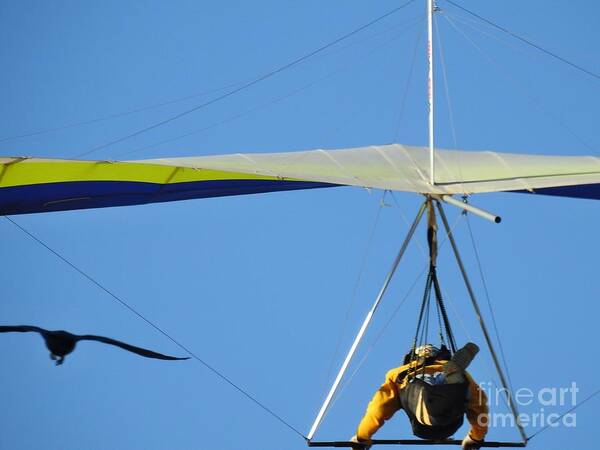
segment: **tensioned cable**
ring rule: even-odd
[[[464,323],[461,316],[458,311],[453,301],[452,302],[452,297],[448,295],[447,290],[444,293],[445,299],[449,301],[450,305],[455,316],[457,317],[459,324],[463,331],[469,342],[473,342],[473,338]],[[494,375],[487,365],[484,365],[485,369],[490,380],[497,387],[501,387]],[[500,396],[504,404],[509,411],[510,409],[507,400],[505,396]]]
[[[512,381],[506,360],[505,354],[499,332],[494,312],[492,307],[488,288],[484,276],[480,258],[477,250],[468,215],[464,214],[466,223],[468,228],[482,281],[487,301],[491,314],[497,341],[499,346],[505,370],[511,391],[513,390],[513,386]],[[457,148],[457,137],[454,122],[449,90],[447,80],[446,69],[444,59],[442,43],[439,37],[439,30],[437,34],[438,40],[438,44],[440,51],[442,66],[443,79],[446,92],[450,121],[454,142],[455,148]],[[463,178],[459,158],[459,171],[461,174],[460,178]],[[437,19],[434,23],[437,30],[438,28]]]
[[[408,77],[406,85],[401,102],[400,108],[397,120],[397,124],[394,136],[393,140],[395,143],[399,136],[403,118],[408,95],[413,76],[416,59],[417,52],[422,38],[426,29],[422,28],[415,43],[415,46],[413,50]]]
[[[410,226],[410,222],[408,220],[406,216],[403,212],[401,207],[395,195],[394,191],[390,191],[391,195],[394,202],[400,213],[400,216],[407,226]],[[428,261],[429,257],[427,253],[423,247],[420,240],[417,239],[416,242],[417,246],[422,254],[424,259]]]
[[[595,153],[600,153],[600,152],[589,144],[568,126],[562,119],[558,118],[551,112],[543,107],[541,101],[537,98],[531,96],[529,89],[525,89],[521,86],[524,94],[529,100],[532,103],[544,113],[554,120],[558,125],[562,127],[577,140],[588,149]],[[454,29],[468,42],[487,59],[489,63],[498,68],[503,75],[511,80],[515,84],[520,85],[514,77],[510,76],[504,68],[492,58],[488,55],[462,30],[458,27],[449,15],[446,13],[442,15]],[[481,32],[482,31],[475,28],[475,31]],[[473,25],[467,24],[465,25],[473,27],[471,26]]]
[[[504,369],[507,375],[510,390],[514,392],[511,378],[500,335],[494,311],[492,307],[491,301],[487,284],[484,274],[481,261],[468,215],[469,214],[465,214],[465,220],[468,230],[479,271],[486,298],[491,315],[497,342],[499,346],[502,359],[504,365]]]
[[[130,305],[124,300],[108,289],[90,275],[81,269],[22,226],[7,216],[3,217],[27,235],[33,240],[42,246],[84,277],[106,293],[128,310],[164,336],[199,362],[221,379],[288,428],[306,440],[307,439],[305,435],[272,410],[222,373],[195,354],[192,350],[185,346],[153,322],[147,318]]]
[[[460,326],[469,340],[470,342],[474,341],[466,326],[462,319],[462,315],[458,313],[458,311],[451,297],[446,290],[444,292],[444,296],[449,302],[454,314],[458,320]],[[487,374],[492,382],[498,387],[500,384],[497,380],[493,373],[489,370],[488,366],[485,366]],[[458,216],[451,228],[452,233],[457,226],[460,218],[464,216],[467,217],[462,211]],[[500,396],[503,402],[507,409],[510,409],[508,402],[505,396]],[[445,236],[445,240],[443,241],[442,245],[446,242],[447,236]],[[423,273],[427,269],[423,269]],[[505,364],[505,370],[506,368],[506,362]],[[509,381],[510,383],[510,376]],[[512,391],[512,384],[511,389]]]
[[[590,71],[577,64],[574,63],[556,54],[525,38],[520,36],[504,27],[497,24],[488,19],[481,16],[459,5],[451,0],[445,0],[449,3],[465,12],[497,29],[530,46],[562,62],[580,71],[597,79],[600,79],[600,75]]]
[[[0,143],[13,140],[56,132],[68,129],[97,123],[155,109],[189,100],[195,98],[204,96],[219,92],[233,87],[243,85],[254,78],[247,78],[247,79],[224,85],[223,86],[194,93],[153,104],[134,108],[124,111],[118,112],[95,118],[42,129],[24,133],[17,135],[0,138]],[[337,48],[329,52],[325,52],[314,59],[322,58],[345,50],[393,30],[405,24],[397,24],[380,31],[370,34],[359,40]]]
[[[365,353],[352,372],[346,379],[344,383],[339,389],[330,406],[329,411],[335,405],[346,389],[351,383],[355,376],[366,361],[387,327],[392,321],[396,314],[409,297],[412,292],[428,266],[426,266],[418,275],[413,282],[386,324],[369,346]]]
[[[89,125],[134,114],[182,102],[190,99],[208,95],[228,89],[232,87],[240,85],[247,81],[240,81],[238,82],[229,84],[221,87],[200,92],[154,104],[136,108],[122,112],[110,114],[105,116],[87,120],[39,130],[8,137],[0,138],[0,143],[23,138],[36,136],[64,130],[81,126]]]
[[[338,393],[332,404],[333,405],[351,383],[355,376],[362,367],[385,332],[394,320],[397,314],[412,293],[417,284],[421,279],[429,267],[429,261],[428,261],[413,282],[402,299],[396,307],[383,327],[379,331],[377,335],[369,345],[363,356],[347,379],[347,380]],[[458,224],[460,217],[459,215],[453,224],[450,229],[454,230]],[[448,239],[446,237],[439,245],[440,250],[445,245]]]
[[[586,398],[580,403],[574,406],[564,413],[552,421],[548,421],[549,423],[541,429],[536,432],[527,438],[527,443],[533,438],[541,433],[553,425],[557,424],[560,419],[573,411],[591,399],[599,393],[600,393],[600,388]]]
[[[370,344],[365,353],[352,372],[347,378],[346,382],[344,384],[340,389],[336,397],[332,403],[332,407],[342,395],[347,387],[351,384],[355,376],[360,370],[370,355],[372,351],[384,333],[386,329],[391,323],[403,304],[405,303],[429,266],[425,265],[423,269],[414,280],[407,292],[393,312],[391,317],[375,338],[373,342]]]
[[[513,385],[505,354],[500,336],[494,311],[492,307],[486,281],[484,277],[482,266],[479,256],[479,253],[476,246],[469,219],[468,214],[464,213],[460,215],[464,215],[467,226],[476,258],[479,269],[480,275],[484,289],[489,310],[491,315],[497,342],[499,346],[502,360],[507,377],[510,391],[514,392]],[[499,397],[502,398],[503,402],[507,409],[511,410],[505,395]],[[500,385],[492,374],[490,377],[497,387]]]
[[[443,332],[441,317],[442,312],[441,311],[439,302],[436,301],[436,308],[435,308],[438,321],[438,332],[440,340],[440,344],[446,346],[446,344]]]
[[[468,24],[474,29],[487,36],[518,52],[523,55],[528,57],[531,55],[530,48],[520,45],[508,36],[504,34],[496,33],[492,31],[493,29],[480,21],[466,15],[459,15],[458,12],[449,13],[446,9],[439,12],[445,16],[452,17],[456,19],[460,19],[461,23]],[[537,52],[535,56],[539,56]]]
[[[285,100],[316,85],[321,82],[328,79],[352,66],[357,61],[353,61],[349,64],[346,64],[330,72],[325,75],[310,82],[290,92],[258,105],[245,111],[228,117],[199,129],[151,144],[128,151],[116,154],[119,157],[136,153],[153,148],[185,138],[225,124],[257,111],[268,107]],[[420,16],[406,23],[404,28],[399,34],[369,50],[361,58],[367,58],[396,40],[408,29],[419,22],[422,17]]]
[[[434,17],[434,23],[438,45],[440,52],[440,59],[442,70],[442,77],[444,85],[446,95],[446,99],[449,116],[449,120],[453,138],[454,148],[458,148],[457,140],[457,136],[452,107],[449,88],[448,84],[446,68],[442,42],[440,35],[439,27],[437,21],[437,17]]]
[[[335,136],[339,134],[353,122],[359,121],[359,112],[361,105],[357,102],[353,102],[350,108],[345,111],[344,118],[338,125],[322,133],[320,133],[321,137],[321,141],[325,140],[330,140]],[[422,22],[426,20],[426,13],[422,13],[418,16]],[[391,65],[394,61],[394,58],[388,58],[387,62]],[[385,72],[382,66],[378,66],[378,70]],[[422,29],[422,27],[418,29]]]
[[[414,282],[406,296],[394,311],[386,324],[382,329],[374,341],[369,347],[365,355],[361,360],[356,370],[350,375],[349,379],[350,381],[363,364],[374,347],[393,320],[402,305],[418,281],[429,267],[427,263],[424,268]],[[450,297],[449,301],[454,312],[457,317],[461,326],[470,340],[471,338],[470,334],[467,330]],[[460,213],[450,229],[453,233],[460,219],[464,214]],[[427,259],[425,251],[418,240],[417,242],[418,246],[425,259]],[[393,191],[390,191],[392,197],[398,208],[400,208],[399,203]],[[497,386],[498,384],[493,375],[488,370],[488,374]],[[448,239],[446,235],[440,246],[440,250]],[[408,221],[400,209],[402,219],[408,224]],[[507,408],[509,408],[507,401],[503,395],[502,398]],[[342,392],[349,383],[349,380],[342,389]],[[447,292],[443,295],[448,298]]]
[[[426,340],[428,339],[430,311],[431,295],[431,273],[430,271],[428,278],[427,286],[422,303],[416,334],[414,340],[413,346],[413,350],[426,344]],[[424,323],[422,322],[424,318]]]
[[[437,18],[435,15],[433,23],[435,27],[438,46],[440,53],[440,58],[442,70],[442,77],[444,84],[445,91],[450,124],[453,138],[454,148],[457,149],[458,145],[457,136],[451,99],[448,80],[447,77],[446,67],[444,53]],[[457,161],[461,190],[466,193],[463,182],[464,178],[462,170],[462,153],[458,152]]]
[[[388,190],[385,190],[380,200],[380,203],[367,240],[363,253],[357,277],[352,291],[351,298],[346,310],[342,327],[337,340],[335,348],[327,373],[326,380],[329,380],[337,357],[340,349],[342,340],[348,325],[350,314],[356,303],[357,295],[360,284],[365,270],[368,257],[369,257],[374,237],[385,202],[385,197]],[[322,396],[325,396],[327,392],[325,391]]]
[[[109,142],[95,147],[77,156],[85,156],[95,151],[106,148],[115,144],[119,143],[166,124],[206,107],[240,92],[255,85],[300,63],[325,50],[375,24],[399,11],[414,2],[416,0],[409,0],[401,5],[358,28],[320,47],[315,50],[277,68],[241,86],[215,98],[189,109],[136,131],[127,135]]]
[[[512,393],[505,378],[502,368],[495,351],[494,346],[486,325],[480,308],[474,293],[473,288],[468,276],[454,237],[448,223],[447,218],[442,205],[440,201],[436,200],[435,203],[447,234],[452,246],[453,252],[471,301],[475,313],[483,333],[489,350],[493,359],[494,364],[499,376],[509,402],[508,403],[519,432],[523,441],[526,441],[526,435],[523,426],[520,421],[518,409],[512,401]]]

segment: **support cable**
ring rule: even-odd
[[[526,441],[529,441],[535,437],[543,432],[550,427],[558,423],[563,417],[572,412],[594,397],[600,392],[600,388],[587,397],[580,403],[574,406],[559,416],[555,420],[549,421],[549,423],[541,429],[536,432],[528,437]]]
[[[360,360],[352,372],[347,378],[347,380],[340,390],[340,391],[335,400],[339,398],[344,391],[351,383],[357,373],[358,373],[385,332],[390,325],[400,309],[405,303],[416,286],[428,268],[426,265],[415,279],[405,295],[397,306],[385,325],[379,331],[377,335],[369,345],[369,346]],[[332,405],[336,402],[334,401]]]
[[[369,50],[355,60],[338,68],[291,91],[250,108],[198,129],[150,144],[119,153],[115,156],[119,157],[136,153],[170,143],[195,135],[231,122],[243,117],[281,102],[311,88],[316,85],[331,78],[339,73],[349,69],[355,63],[370,57],[377,52],[398,39],[411,27],[419,23],[423,17],[419,16],[407,22],[401,32]]]
[[[453,353],[457,350],[454,336],[443,300],[441,289],[437,278],[437,274],[435,271],[433,274],[433,284],[434,290],[436,297],[436,302],[439,308],[446,331],[446,334]]]
[[[513,400],[513,395],[506,380],[494,348],[493,344],[482,315],[473,290],[461,258],[459,251],[442,206],[440,202],[436,200],[436,205],[443,223],[447,235],[450,242],[458,265],[478,320],[483,333],[501,382],[506,394],[509,406],[514,418],[523,442],[528,440],[523,427],[519,419],[519,412]]]
[[[416,277],[404,296],[396,307],[383,327],[378,332],[376,336],[369,345],[363,356],[352,372],[347,378],[347,380],[340,389],[336,398],[332,403],[332,407],[340,396],[342,392],[348,387],[355,376],[366,361],[377,344],[394,320],[401,308],[409,298],[417,284],[421,279],[429,267],[429,263],[427,263]],[[452,225],[451,229],[454,230],[458,224],[460,219],[460,215]],[[447,242],[447,236],[439,245],[440,250]]]
[[[523,46],[513,40],[511,37],[504,34],[500,34],[494,29],[476,19],[463,14],[455,13],[454,12],[450,13],[445,9],[442,13],[446,18],[451,17],[462,24],[467,26],[485,36],[515,51],[528,58],[531,56],[531,49]]]
[[[165,100],[161,102],[134,107],[124,111],[115,112],[102,116],[85,120],[30,131],[15,135],[0,138],[0,143],[24,138],[31,137],[88,125],[119,118],[179,103],[196,98],[205,96],[219,92],[239,86],[248,82],[256,77],[251,77],[231,83],[178,97]],[[368,35],[363,38],[322,54],[314,59],[323,58],[342,51],[384,34],[394,29],[405,26],[405,24],[395,25]],[[422,13],[419,17],[424,17]]]
[[[465,213],[465,219],[478,267],[479,272],[490,312],[494,329],[499,347],[501,356],[506,374],[508,379],[509,386],[513,391],[513,386],[509,370],[498,327],[494,311],[492,307],[489,291],[484,274],[480,257],[468,215]]]
[[[458,313],[458,311],[453,301],[451,295],[450,297],[446,291],[445,297],[449,302],[453,312],[457,319],[460,326],[469,342],[474,342],[474,340],[462,319],[462,315]],[[494,382],[494,386],[498,387],[499,384],[494,375],[489,369],[487,365],[484,365],[486,372],[490,379],[490,382]],[[505,396],[500,396],[503,402],[507,409],[510,409],[506,400]],[[459,217],[464,215],[465,214],[460,214]]]
[[[436,309],[436,315],[438,323],[438,338],[439,336],[441,346],[446,346],[446,340],[444,337],[442,325],[441,315],[440,306],[438,302],[436,302],[436,306],[435,311]]]
[[[335,395],[341,381],[367,329],[370,324],[377,309],[406,250],[422,217],[426,207],[426,201],[421,206],[401,246],[389,272],[384,281],[383,285],[378,294],[373,304],[367,314],[360,328],[342,365],[339,370],[335,380],[316,417],[307,436],[308,442],[312,439],[330,406],[332,400]]]
[[[415,334],[413,341],[412,351],[412,355],[416,357],[416,351],[417,347],[422,346],[424,338],[424,332],[427,327],[428,323],[429,311],[429,301],[431,289],[431,280],[432,274],[430,269],[427,277],[426,286],[421,303]]]
[[[399,136],[403,118],[408,95],[410,88],[411,82],[413,77],[416,58],[418,48],[425,30],[423,28],[418,36],[413,50],[408,77],[406,85],[401,102],[398,116],[397,121],[397,125],[392,142],[396,142]]]
[[[85,156],[95,151],[109,147],[176,120],[236,94],[278,74],[312,57],[362,31],[403,9],[416,0],[408,0],[408,1],[386,13],[328,43],[265,74],[228,92],[194,107],[148,126],[104,144],[94,147],[78,156]]]
[[[36,242],[69,266],[89,281],[95,285],[140,319],[153,328],[200,363],[223,381],[228,384],[252,402],[299,436],[306,440],[306,436],[275,412],[230,379],[217,369],[208,363],[183,344],[174,338],[164,330],[127,303],[127,302],[104,286],[90,275],[77,266],[48,245],[25,228],[7,216],[3,217]]]
[[[458,149],[458,141],[450,93],[448,80],[443,47],[442,43],[441,34],[439,30],[437,16],[434,19],[434,23],[436,30],[436,34],[440,57],[442,72],[442,78],[445,91],[450,126],[452,133],[454,148]],[[460,182],[462,191],[467,192],[463,183],[464,177],[462,170],[462,153],[458,152],[457,162]]]
[[[404,213],[403,214],[402,208],[393,190],[389,191],[395,204],[399,211],[401,219],[402,219],[407,226],[410,226],[410,223],[408,219]],[[424,260],[428,261],[428,258],[427,253],[420,240],[416,240],[416,244],[420,252],[423,256]]]
[[[346,331],[348,325],[350,314],[356,303],[357,295],[370,253],[374,237],[385,202],[386,190],[382,195],[379,206],[368,237],[367,243],[364,249],[357,277],[352,291],[351,298],[346,310],[341,331],[339,333],[335,348],[327,373],[326,381],[328,381],[331,375],[332,370],[340,349],[343,337]]]
[[[451,0],[445,0],[450,4],[478,19],[499,30],[528,45],[563,63],[568,65],[590,76],[600,80],[600,75],[584,68],[583,67],[568,60],[517,34],[495,23],[490,20],[475,13],[459,5]]]
[[[435,307],[437,314],[441,344],[445,344],[444,330],[452,353],[456,353],[456,347],[455,340],[444,303],[441,289],[437,275],[437,269],[438,244],[437,231],[438,229],[434,205],[429,196],[427,201],[428,211],[428,217],[427,238],[429,249],[429,270],[422,301],[417,325],[417,329],[413,343],[411,357],[411,361],[417,358],[416,354],[417,342],[419,346],[423,345],[427,342],[429,334],[428,332],[430,313],[432,288],[435,298]]]
[[[527,98],[533,105],[555,122],[584,146],[591,151],[598,154],[600,152],[591,145],[577,133],[561,118],[545,107],[542,101],[539,97],[535,96],[530,93],[530,88],[526,87],[507,71],[506,68],[492,58],[478,45],[473,40],[469,35],[456,25],[455,20],[480,33],[487,34],[473,26],[472,24],[461,21],[455,16],[444,13],[443,16],[446,20],[454,29],[458,33],[468,42],[492,65],[497,68],[504,77],[522,89],[523,96]]]
[[[440,59],[442,71],[442,78],[445,90],[446,96],[446,100],[449,116],[449,121],[452,134],[454,147],[457,148],[458,146],[456,129],[454,120],[453,111],[450,94],[445,61],[443,47],[438,24],[437,17],[434,20],[434,24],[436,32],[437,41],[440,52]]]
[[[78,127],[97,123],[127,116],[178,103],[195,98],[201,97],[222,91],[245,83],[248,81],[241,81],[233,83],[217,88],[211,89],[158,103],[142,106],[125,111],[110,114],[101,117],[70,123],[63,125],[37,130],[3,138],[0,138],[0,143],[24,138],[36,136]]]

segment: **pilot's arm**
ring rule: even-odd
[[[400,368],[389,371],[386,375],[386,380],[377,391],[368,405],[366,412],[359,425],[356,436],[359,441],[369,441],[376,432],[382,427],[386,420],[389,420],[401,407],[399,396],[398,387],[395,381]]]

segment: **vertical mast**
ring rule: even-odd
[[[435,186],[434,159],[434,97],[433,74],[433,28],[432,23],[433,17],[433,13],[435,9],[434,0],[427,0],[428,4],[428,44],[427,48],[428,64],[428,94],[429,116],[428,120],[429,138],[430,166],[430,183]]]

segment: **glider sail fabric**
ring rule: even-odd
[[[278,179],[278,177],[225,172],[214,170],[200,170],[186,167],[130,162],[80,161],[71,160],[2,158],[0,162],[0,215],[8,215],[143,204],[192,199],[322,187],[327,186],[322,183]]]
[[[600,158],[588,156],[550,156],[484,152],[436,150],[436,186],[429,184],[429,156],[426,148],[392,144],[348,149],[172,158],[117,162],[22,158],[0,158],[0,214],[4,215],[162,202],[189,199],[346,185],[429,194],[470,194],[490,192],[513,191],[596,199],[600,199]]]

